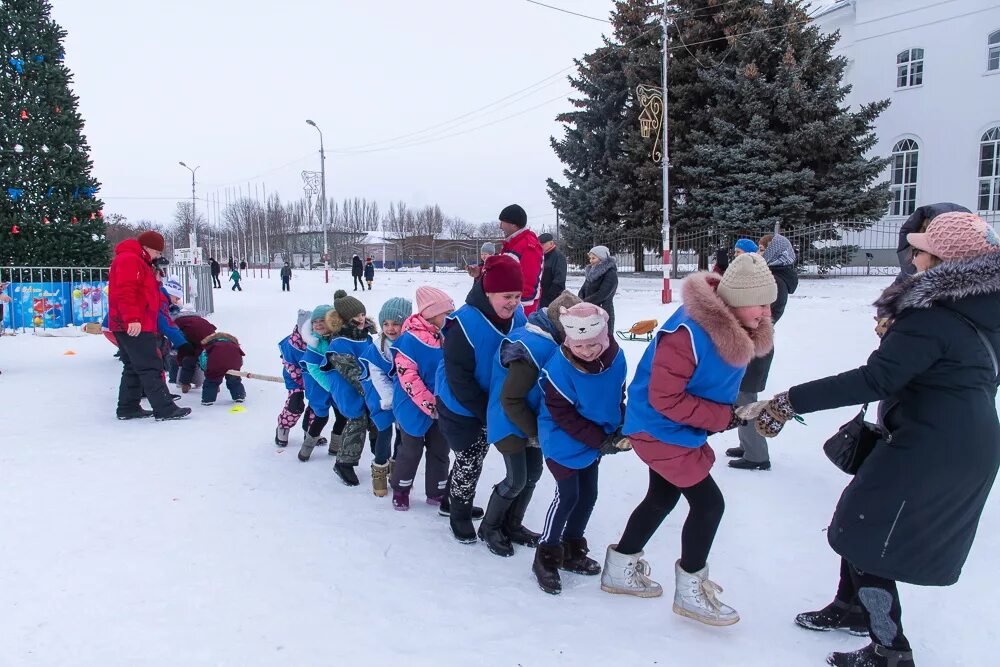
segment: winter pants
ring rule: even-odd
[[[118,399],[118,411],[129,412],[140,409],[140,401],[143,395],[148,399],[155,416],[165,416],[174,412],[174,404],[163,376],[163,362],[158,349],[157,335],[151,332],[142,332],[137,336],[133,337],[124,332],[114,332],[123,366]]]
[[[354,291],[358,291],[357,290],[359,283],[362,291],[365,291],[365,283],[362,276],[353,276],[354,287]]]
[[[477,418],[454,414],[445,404],[439,402],[437,407],[439,412],[438,425],[445,437],[451,450],[455,452],[455,460],[449,477],[449,494],[457,500],[471,502],[474,498],[477,484],[481,475],[484,460],[490,446],[487,441],[485,425]]]
[[[532,491],[541,476],[543,465],[543,456],[540,448],[535,446],[528,447],[523,439],[518,438],[524,445],[518,449],[501,448],[506,470],[506,477],[495,487],[499,495],[507,499],[514,499],[524,490]]]
[[[278,427],[290,429],[295,427],[302,415],[305,409],[304,400],[304,391],[301,389],[296,389],[288,392],[288,396],[281,412],[278,418]]]
[[[373,449],[373,462],[378,465],[383,465],[387,463],[391,454],[394,431],[394,426],[391,425],[378,433]]]
[[[674,508],[682,494],[688,502],[690,508],[681,533],[682,546],[680,564],[687,573],[696,573],[704,568],[725,509],[723,496],[711,475],[692,487],[678,488],[650,468],[649,475],[649,487],[646,495],[631,515],[617,548],[618,553],[630,555],[640,553],[666,517]]]
[[[236,376],[226,375],[224,379],[228,390],[233,400],[238,402],[246,398],[246,391],[241,378]],[[214,403],[218,396],[219,390],[221,386],[221,381],[208,380],[207,377],[202,386],[202,403]]]
[[[753,423],[746,423],[738,428],[740,445],[744,450],[744,459],[751,462],[760,463],[769,461],[768,445],[765,438],[758,433]],[[752,404],[758,400],[758,393],[740,391],[737,396],[736,407]]]
[[[347,420],[342,433],[342,441],[337,454],[337,463],[355,466],[359,463],[368,430],[368,420],[367,413],[362,413],[359,417]]]
[[[412,487],[422,454],[426,448],[424,471],[425,475],[425,493],[428,498],[441,498],[445,492],[449,471],[449,450],[447,442],[440,430],[437,423],[433,423],[423,437],[416,437],[403,432],[389,484],[394,490],[407,491]]]
[[[872,641],[888,649],[899,651],[911,651],[910,645],[903,632],[901,617],[901,606],[895,580],[885,579],[859,570],[842,558],[837,598],[850,605],[859,605],[863,608]]]
[[[575,470],[568,474],[562,474],[563,468],[556,480],[557,487],[554,498],[547,513],[541,543],[550,546],[559,546],[564,539],[578,539],[583,537],[598,496],[598,474],[600,457],[590,465],[580,470]]]
[[[371,280],[366,280],[369,292],[371,290],[372,290],[373,281]]]
[[[219,275],[218,273],[213,273],[212,275],[213,283],[213,287],[216,288],[220,288],[222,287]]]
[[[179,365],[177,361],[176,353],[167,355],[166,359],[166,363],[168,378],[168,382],[172,384],[176,384],[179,370]]]

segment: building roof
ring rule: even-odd
[[[854,0],[815,0],[811,4],[808,9],[811,18],[818,18],[852,6]]]

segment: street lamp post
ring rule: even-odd
[[[196,206],[196,186],[195,173],[200,167],[200,165],[193,169],[180,160],[179,165],[184,167],[191,172],[192,186],[192,194],[191,198],[192,208],[191,212],[192,218],[192,231],[189,235],[189,244],[193,251],[197,246],[197,229]]]
[[[326,194],[325,163],[325,154],[323,142],[323,134],[321,130],[313,120],[307,119],[306,123],[314,127],[319,132],[320,140],[321,172],[321,188],[320,223],[323,230],[324,258],[327,268],[329,268],[329,252],[327,227],[325,211],[327,203]]]

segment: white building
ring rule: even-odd
[[[852,105],[888,98],[892,103],[877,121],[877,154],[894,156],[889,175],[893,197],[888,213],[889,220],[903,220],[917,206],[949,200],[1000,222],[1000,2],[996,0],[827,0],[813,3],[810,13],[823,32],[841,31],[841,38],[835,53],[849,59],[845,81],[854,87],[846,102]]]

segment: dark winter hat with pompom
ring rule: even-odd
[[[334,297],[334,307],[340,318],[346,322],[357,316],[366,314],[366,307],[361,301],[354,297],[348,295],[346,291],[342,290],[336,290]]]

